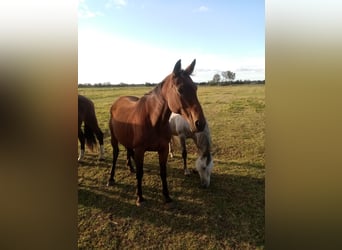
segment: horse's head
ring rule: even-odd
[[[193,82],[190,76],[195,68],[196,59],[184,70],[181,69],[181,59],[175,65],[172,73],[166,79],[165,83],[167,87],[165,91],[165,95],[169,108],[172,112],[180,114],[189,122],[190,128],[192,132],[198,132],[203,130],[205,126],[206,122],[201,105],[200,104],[197,97],[197,86]]]
[[[213,166],[214,165],[213,160],[210,154],[210,153],[206,156],[204,155],[199,157],[196,161],[196,168],[200,176],[201,183],[201,187],[205,188],[209,187],[210,183],[210,178]]]

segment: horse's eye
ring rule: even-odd
[[[182,95],[184,91],[184,87],[183,86],[179,86],[178,88],[178,92]]]

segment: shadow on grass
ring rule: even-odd
[[[264,169],[265,167],[265,165],[261,163],[246,161],[242,162],[238,161],[228,161],[217,159],[214,158],[214,163],[219,164],[221,164],[227,166],[237,166],[245,168],[249,168]]]
[[[85,156],[85,157],[82,161],[78,162],[78,167],[84,168],[91,167],[102,167],[111,168],[112,164],[112,159],[108,157],[103,160],[99,160],[97,155],[96,157],[93,156]],[[126,165],[126,161],[118,158],[117,163],[118,168],[128,168]]]
[[[174,200],[175,208],[169,210],[164,207],[160,181],[155,185],[156,181],[147,184],[143,182],[143,194],[147,201],[143,207],[135,207],[135,176],[129,177],[129,182],[122,180],[116,183],[114,187],[80,185],[78,193],[79,204],[92,209],[99,209],[108,216],[108,220],[116,221],[127,221],[131,223],[139,221],[145,225],[152,225],[168,235],[159,236],[163,241],[169,235],[190,233],[204,235],[219,242],[225,242],[223,246],[239,247],[242,242],[256,247],[264,245],[264,196],[265,180],[252,177],[217,173],[213,173],[211,177],[211,186],[207,189],[199,189],[199,176],[195,174],[185,178],[180,168],[169,168],[168,180],[170,195]],[[146,163],[147,175],[158,175],[153,178],[159,178],[159,168]],[[149,233],[142,228],[141,237]],[[166,233],[164,227],[168,228]]]

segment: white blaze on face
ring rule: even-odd
[[[208,165],[206,165],[207,157],[199,157],[196,161],[196,168],[200,176],[201,184],[202,187],[209,187],[210,183],[210,177],[214,163],[213,165],[213,160],[212,159]]]

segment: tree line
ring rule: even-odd
[[[219,73],[214,74],[213,79],[209,81],[204,82],[197,82],[196,84],[200,85],[209,86],[223,86],[232,85],[253,84],[265,84],[265,80],[235,80],[236,75],[234,72],[230,71],[222,71],[220,75]],[[144,84],[130,84],[126,83],[112,84],[109,82],[105,82],[103,83],[97,83],[93,84],[89,83],[80,83],[79,82],[78,87],[84,88],[89,87],[119,87],[150,86],[154,86],[158,84],[159,83],[153,83],[147,82]]]
[[[244,80],[226,81],[222,81],[222,80],[218,82],[213,81],[201,82],[195,82],[195,84],[202,86],[222,86],[237,85],[258,84],[265,84],[265,80]],[[122,83],[118,84],[104,83],[97,83],[93,84],[89,83],[79,83],[78,86],[79,88],[104,87],[102,88],[109,87],[131,87],[146,86],[150,86],[152,87],[157,85],[159,83],[148,83],[148,82],[144,84],[130,84]]]

